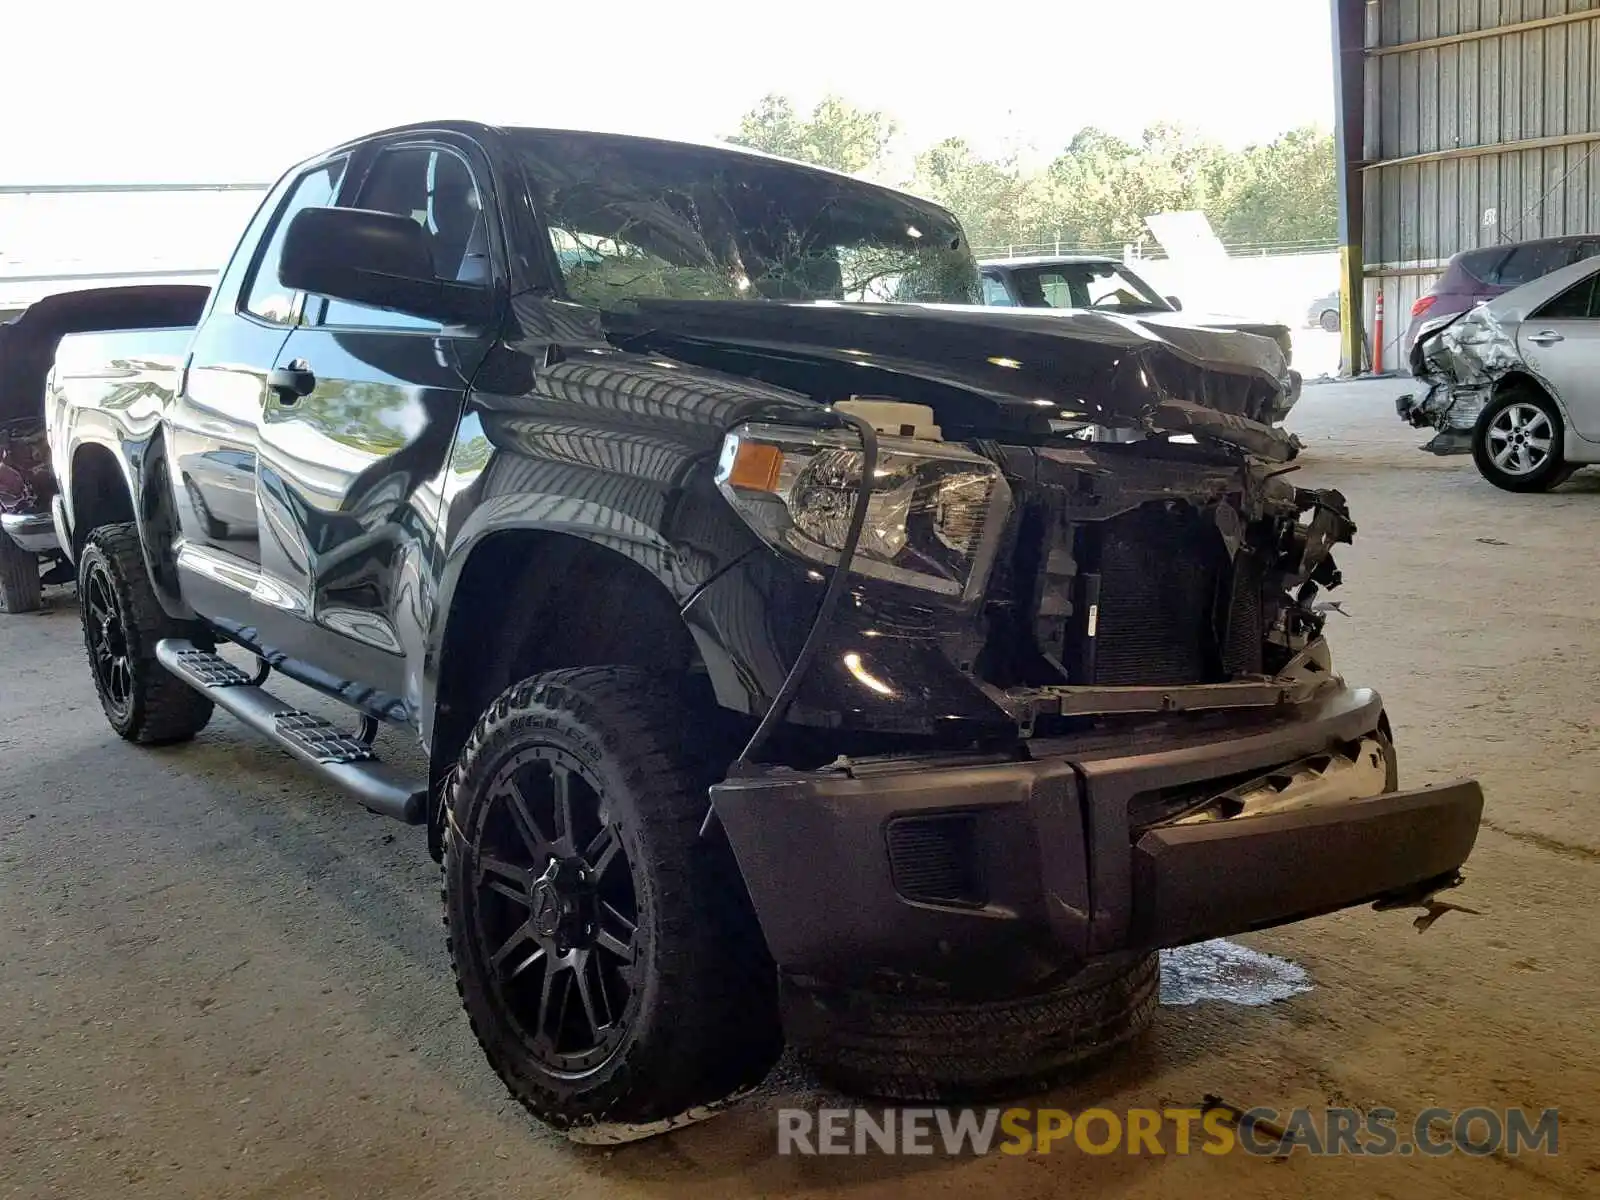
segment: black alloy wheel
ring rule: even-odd
[[[206,725],[214,709],[211,701],[165,669],[156,657],[156,644],[167,638],[185,639],[209,650],[214,643],[210,631],[199,622],[174,619],[162,609],[151,585],[137,529],[131,523],[97,527],[87,538],[78,562],[79,597],[85,647],[96,689],[109,724],[124,739],[143,744],[166,744],[190,739]]]
[[[574,757],[555,747],[531,746],[505,759],[489,783],[490,809],[474,847],[476,928],[481,949],[496,972],[495,982],[531,1054],[552,1072],[574,1077],[603,1064],[618,1046],[638,994],[639,899],[617,824],[604,804],[598,781]]]
[[[131,710],[134,696],[133,673],[123,612],[117,598],[116,586],[104,561],[97,558],[86,564],[80,580],[82,612],[87,651],[95,681],[108,715],[114,722],[126,719]]]

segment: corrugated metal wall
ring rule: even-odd
[[[1600,229],[1600,0],[1368,0],[1366,42],[1363,249],[1369,339],[1376,297],[1382,289],[1386,313],[1384,364],[1392,368],[1415,299],[1432,285],[1443,262],[1460,250],[1507,241]],[[1413,45],[1507,27],[1505,33],[1420,46]]]

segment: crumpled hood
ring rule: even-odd
[[[1299,453],[1299,440],[1271,423],[1291,390],[1289,372],[1278,346],[1268,339],[1205,328],[1083,311],[1057,312],[975,306],[809,302],[732,302],[649,299],[601,315],[608,336],[625,345],[646,347],[668,356],[711,348],[725,352],[718,366],[773,377],[770,365],[799,362],[844,368],[849,394],[872,394],[884,375],[918,380],[943,425],[957,437],[998,437],[1008,433],[1048,433],[1050,420],[1077,420],[1119,428],[1214,437],[1271,460],[1286,461]]]

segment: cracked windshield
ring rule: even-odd
[[[731,158],[724,152],[685,153],[683,149],[592,136],[524,135],[522,156],[550,229],[554,250],[571,299],[604,308],[639,299],[978,303],[977,269],[959,225],[934,206],[841,175],[807,172],[762,157]]]

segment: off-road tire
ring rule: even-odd
[[[555,671],[517,683],[499,696],[477,724],[447,781],[442,894],[449,955],[463,1005],[487,1060],[513,1095],[534,1115],[559,1130],[607,1122],[645,1124],[665,1120],[760,1081],[782,1050],[775,971],[736,865],[723,841],[698,836],[707,811],[706,726],[672,683],[626,666]],[[520,755],[552,749],[579,763],[600,782],[593,793],[617,830],[637,897],[636,996],[623,1010],[621,1039],[605,1059],[579,1075],[558,1073],[536,1057],[525,1021],[492,964],[473,867],[495,800],[488,787]]]
[[[1159,1001],[1159,959],[1153,953],[1100,961],[1049,988],[1010,998],[978,1002],[867,991],[785,986],[786,1028],[794,1044],[824,1082],[847,1094],[901,1101],[959,1102],[1018,1097],[1042,1091],[1091,1067],[1139,1035],[1151,1022]]]
[[[42,603],[41,569],[38,555],[21,549],[4,533],[0,531],[0,610],[9,613],[23,613],[37,611]]]
[[[78,584],[86,652],[103,710],[113,729],[127,741],[149,745],[163,745],[190,740],[206,726],[214,710],[213,702],[166,670],[156,658],[155,645],[165,638],[183,638],[209,649],[213,643],[207,630],[197,623],[173,619],[162,609],[151,586],[136,527],[129,523],[102,526],[91,532],[79,560]],[[119,704],[96,665],[95,631],[91,607],[91,579],[107,580],[110,601],[126,647],[127,678],[130,684],[126,701]]]
[[[1562,456],[1564,425],[1559,408],[1543,390],[1535,386],[1520,385],[1507,388],[1484,408],[1473,429],[1472,454],[1480,474],[1490,483],[1503,490],[1519,493],[1536,493],[1551,490],[1568,480],[1577,468],[1565,463]],[[1494,461],[1490,434],[1496,420],[1507,410],[1518,405],[1537,410],[1548,424],[1551,437],[1550,452],[1533,471],[1518,475],[1501,469]]]

